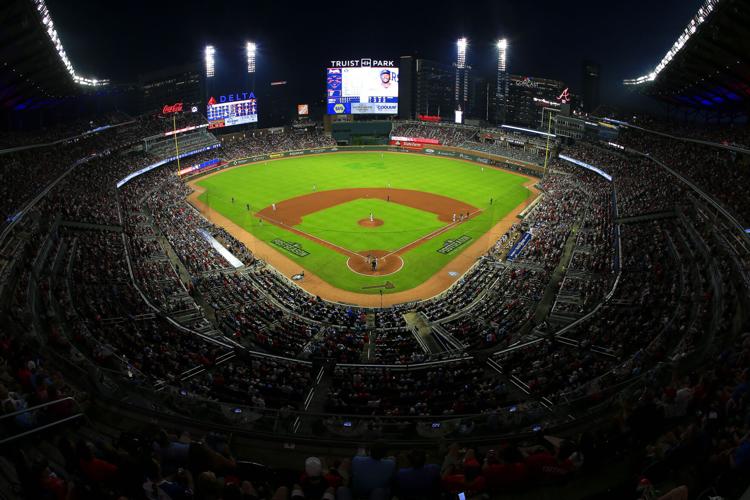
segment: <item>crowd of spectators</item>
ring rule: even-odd
[[[330,137],[317,131],[303,130],[276,131],[267,130],[261,131],[240,133],[222,138],[222,150],[225,157],[232,159],[249,157],[277,152],[294,151],[304,149],[312,149],[336,146],[335,141]]]
[[[285,408],[301,410],[305,397],[310,389],[311,381],[311,365],[282,359],[253,357],[240,360],[233,360],[215,367],[182,383],[189,396],[196,395],[230,404],[244,405],[258,409],[271,408]]]
[[[115,111],[94,116],[34,130],[4,131],[0,137],[0,150],[34,145],[45,144],[72,138],[93,131],[99,127],[112,126],[132,121],[131,117],[121,111]]]
[[[405,368],[429,359],[403,321],[403,314],[415,305],[373,311],[328,303],[306,293],[254,260],[247,248],[184,201],[189,191],[170,165],[137,178],[120,191],[113,186],[118,179],[153,159],[144,153],[110,151],[74,169],[36,208],[35,216],[120,227],[61,229],[46,237],[31,231],[30,240],[36,251],[50,240],[50,269],[31,272],[40,259],[28,256],[10,300],[15,310],[43,295],[39,303],[58,315],[62,325],[49,327],[97,366],[118,371],[128,378],[181,388],[198,397],[260,408],[300,409],[314,378],[309,364],[263,356],[263,351],[292,357],[323,358],[340,363],[380,362],[395,367],[339,366],[332,369],[325,407],[330,412],[366,416],[460,415],[497,411],[508,399],[506,380],[527,391],[528,399],[560,404],[601,397],[605,389],[651,376],[661,364],[680,365],[705,351],[714,362],[705,367],[676,372],[668,384],[651,384],[623,410],[630,422],[648,415],[658,419],[653,433],[641,436],[648,445],[645,461],[651,471],[701,466],[703,483],[716,478],[735,485],[748,468],[747,333],[733,335],[744,325],[736,313],[745,294],[736,260],[700,205],[687,202],[684,188],[646,160],[580,143],[567,148],[570,155],[596,165],[613,175],[613,183],[557,160],[540,186],[544,196],[519,226],[512,228],[469,274],[443,296],[415,306],[419,312],[469,349],[503,348],[493,359],[500,373],[473,359]],[[508,445],[499,452],[451,449],[441,470],[424,471],[424,459],[415,454],[410,473],[397,471],[380,449],[324,472],[313,459],[300,480],[285,485],[287,495],[310,488],[339,497],[367,495],[381,488],[410,495],[401,481],[419,476],[420,488],[478,494],[513,485],[571,477],[582,467],[582,451],[559,442],[536,452]],[[218,480],[219,474],[235,472],[238,465],[225,453],[194,444],[213,465],[194,469],[203,483],[166,465],[174,456],[155,446],[147,464],[154,470],[129,476],[127,455],[83,442],[69,466],[84,478],[85,487],[113,491],[148,482],[147,495],[157,498],[160,487],[191,489],[206,498],[219,498],[234,487],[247,496],[271,497],[249,483]],[[559,339],[552,337],[510,349],[533,316],[569,240],[573,243],[572,257],[556,295],[579,296],[578,313],[590,311],[609,292],[615,268],[615,217],[671,212],[671,218],[621,224],[622,276],[611,300]],[[746,182],[726,153],[629,130],[623,140],[635,149],[644,148],[707,189],[742,218],[747,207],[739,195]],[[1,394],[5,414],[73,392],[34,351],[4,334]],[[329,139],[312,132],[267,133],[225,141],[221,153],[229,158],[331,144]],[[197,300],[207,304],[223,336],[259,353],[222,362],[233,351],[224,344],[184,330],[163,316],[189,309],[202,316]],[[59,164],[59,174],[88,147],[107,144],[106,132],[60,148],[59,156],[43,147],[36,152]],[[463,128],[409,124],[397,133],[430,134],[460,141]],[[213,234],[249,267],[234,271],[199,232]],[[61,416],[50,411],[20,413],[14,420],[15,430]],[[72,487],[53,480],[49,467],[37,463],[33,477],[56,491]],[[503,253],[526,231],[533,237],[515,260],[502,262]],[[729,172],[730,180],[717,180],[692,166],[697,161],[721,162],[713,171]],[[8,205],[6,216],[45,183],[40,183]],[[157,310],[146,304],[130,278],[131,269],[136,283]],[[684,460],[685,450],[708,459]],[[160,446],[171,448],[173,441],[161,437]],[[634,423],[628,433],[642,432]],[[371,466],[383,474],[367,474]]]
[[[740,164],[741,155],[721,148],[680,140],[645,132],[631,128],[626,128],[621,131],[619,141],[625,146],[651,156],[682,175],[718,201],[742,223],[750,223],[750,204],[746,195],[750,186],[750,172]]]
[[[485,141],[481,142],[475,141],[467,141],[460,144],[461,148],[487,153],[499,156],[513,158],[519,160],[537,164],[543,164],[545,155],[544,149],[534,147],[527,149],[522,145],[519,146],[507,141]]]
[[[485,368],[469,360],[464,362],[460,360],[441,365],[416,368],[408,371],[404,370],[376,367],[336,367],[326,405],[328,411],[341,414],[404,416],[466,414],[479,413],[487,409],[496,408],[505,394],[505,388],[496,377],[485,373]]]
[[[56,290],[71,342],[95,364],[152,381],[179,381],[180,374],[196,366],[210,366],[220,354],[228,352],[227,348],[182,331],[164,319],[155,315],[131,284],[123,257],[124,250],[120,234],[112,232],[66,231],[64,237],[72,250],[70,276],[65,277]]]
[[[673,210],[684,195],[684,191],[671,175],[645,158],[627,154],[614,149],[579,141],[573,145],[564,147],[561,152],[575,159],[580,160],[601,169],[613,177],[614,186],[617,193],[617,208],[619,216],[628,217]],[[581,173],[582,169],[554,158],[550,167],[559,171]],[[642,182],[647,177],[651,182]]]
[[[6,436],[18,432],[23,432],[59,419],[68,417],[80,409],[75,407],[74,400],[66,398],[71,396],[82,402],[86,399],[85,393],[78,392],[67,384],[63,374],[52,366],[48,366],[47,361],[32,344],[4,333],[0,338],[0,414],[0,427]]]
[[[666,120],[658,117],[641,114],[629,122],[638,127],[651,131],[661,132],[675,137],[686,138],[712,142],[725,145],[731,145],[750,150],[750,130],[745,122],[733,124],[721,123],[689,122],[673,120]]]
[[[389,364],[413,364],[422,362],[428,359],[427,355],[420,347],[415,338],[413,333],[407,328],[383,330],[378,329],[374,334],[374,358],[378,363]]]
[[[474,139],[480,130],[476,127],[464,126],[458,126],[450,124],[439,124],[416,122],[399,122],[392,127],[391,136],[430,139],[438,140],[441,145],[454,146],[459,146],[465,142]]]
[[[455,147],[511,158],[532,163],[540,164],[544,162],[546,144],[533,138],[503,131],[499,129],[484,130],[477,127],[449,124],[441,124],[418,122],[395,122],[390,137],[400,137],[438,140],[440,145]]]

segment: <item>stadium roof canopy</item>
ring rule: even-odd
[[[0,24],[3,28],[0,32],[0,108],[17,110],[32,109],[54,105],[63,99],[79,95],[90,89],[108,84],[108,81],[82,77],[76,72],[64,49],[45,4],[43,0],[3,0],[0,4]]]
[[[702,6],[670,50],[649,74],[622,82],[627,86],[672,105],[690,107],[707,111],[724,112],[747,112],[750,108],[750,3],[745,0],[706,0]]]

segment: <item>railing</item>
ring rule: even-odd
[[[3,149],[0,150],[0,155],[31,149],[35,149],[54,145],[67,142],[72,140],[89,136],[94,134],[126,125],[134,124],[136,120],[130,120],[130,121],[109,125],[92,130],[89,130],[73,136],[66,137],[45,143],[38,143]]]
[[[745,229],[732,214],[727,211],[722,204],[701,189],[687,178],[650,154],[639,151],[630,147],[626,147],[623,151],[642,157],[651,161],[665,170],[695,193],[708,204],[721,214],[730,226],[737,231],[736,236],[747,241],[750,237],[745,231]],[[727,149],[738,150],[734,148],[704,141],[681,138],[628,125],[630,127],[642,130],[647,132],[670,137],[676,140],[691,142]],[[750,151],[742,150],[738,151],[745,153],[750,153]]]
[[[71,415],[52,421],[22,432],[13,435],[0,440],[0,445],[22,438],[71,421],[86,417],[80,407],[79,403],[72,397],[66,397],[57,400],[26,408],[0,416],[0,422],[9,418],[15,417],[27,413],[32,412],[68,401],[73,402],[79,411]]]
[[[118,391],[117,397],[108,395],[103,397],[110,404],[118,408],[118,412],[129,411],[147,418],[157,418],[161,421],[191,427],[204,428],[277,441],[344,443],[360,442],[374,431],[380,436],[406,442],[420,442],[451,438],[460,439],[465,442],[528,436],[541,432],[563,432],[567,428],[608,409],[618,396],[625,395],[625,389],[633,387],[634,381],[629,379],[628,384],[620,383],[614,388],[583,396],[550,406],[531,400],[510,404],[481,413],[442,415],[396,416],[366,414],[367,406],[360,408],[363,413],[314,413],[294,410],[261,408],[215,401],[172,389],[162,393],[162,399],[156,403],[147,401],[148,396],[143,387],[126,389],[139,391],[140,398],[122,398],[124,391]],[[601,399],[602,394],[609,396]]]
[[[677,136],[670,134],[630,124],[626,124],[626,127],[661,136],[684,142],[689,142],[702,145],[719,148],[744,154],[750,154],[750,149],[729,144],[725,144],[686,137]]]

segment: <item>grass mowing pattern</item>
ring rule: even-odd
[[[404,267],[387,279],[396,286],[383,293],[408,290],[420,284],[441,269],[477,239],[488,238],[487,231],[510,211],[529,197],[530,193],[523,185],[527,179],[512,173],[454,159],[419,154],[377,153],[339,153],[308,156],[258,163],[230,169],[197,182],[207,190],[199,197],[202,201],[263,241],[269,242],[275,238],[298,243],[311,255],[299,257],[275,247],[300,265],[338,288],[363,293],[380,293],[376,290],[362,290],[366,286],[383,284],[384,278],[362,276],[347,269],[345,256],[274,225],[261,223],[251,214],[271,204],[312,192],[315,187],[318,191],[358,187],[369,188],[388,187],[424,191],[451,197],[484,209],[482,214],[403,255]],[[472,236],[472,241],[446,256],[437,252],[445,240],[454,239],[462,235]],[[358,220],[369,216],[368,208],[364,214],[356,210],[339,214],[341,229],[355,227]],[[385,230],[410,218],[375,215],[386,222],[381,228]],[[415,230],[407,242],[412,241],[429,232],[417,224],[409,224]],[[368,239],[366,245],[374,247],[361,249],[391,249]],[[329,231],[336,230],[336,226],[316,222],[316,227]],[[374,228],[357,227],[363,235],[374,234]],[[338,206],[319,212],[322,217]],[[300,226],[309,224],[310,213]],[[317,236],[328,240],[318,232],[309,231]]]

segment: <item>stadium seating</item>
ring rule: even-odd
[[[698,471],[696,485],[736,484],[747,469],[748,263],[747,244],[731,219],[748,222],[746,179],[730,153],[712,147],[626,128],[620,140],[629,150],[615,150],[602,143],[558,144],[560,152],[603,169],[614,181],[555,157],[538,185],[541,197],[455,285],[431,300],[379,309],[331,303],[310,295],[253,255],[242,243],[206,219],[185,200],[189,192],[172,162],[136,177],[118,189],[117,181],[172,154],[168,147],[133,151],[133,144],[172,128],[163,118],[101,118],[120,123],[118,128],[3,155],[2,217],[0,248],[0,311],[4,324],[2,348],[3,435],[20,443],[24,433],[52,423],[55,429],[2,460],[33,477],[42,498],[74,482],[93,499],[140,493],[142,484],[132,478],[132,464],[148,455],[150,480],[182,470],[179,481],[204,492],[217,486],[217,477],[232,477],[233,488],[268,498],[279,483],[270,470],[234,459],[227,436],[234,434],[293,444],[297,438],[321,450],[394,436],[421,450],[437,441],[466,443],[440,450],[443,478],[434,491],[450,492],[468,486],[492,492],[510,492],[595,475],[598,463],[619,459],[624,441],[641,445],[646,452],[629,457],[643,471]],[[332,146],[332,139],[317,131],[280,130],[249,133],[221,139],[221,148],[192,157],[191,161],[240,159],[259,154]],[[485,140],[479,128],[397,122],[391,134],[438,139],[448,145],[538,163],[537,144],[516,149]],[[92,438],[103,431],[92,421],[104,407],[160,420],[167,429],[133,426],[112,445]],[[337,489],[358,472],[341,457],[293,464],[294,476],[325,476],[325,488]],[[197,149],[216,141],[206,131],[180,137],[179,148]],[[244,265],[233,268],[200,233],[219,238]],[[425,338],[409,328],[403,314],[416,313],[431,331]],[[59,140],[61,131],[50,131],[27,142],[49,143]],[[702,196],[655,160],[700,186]],[[527,232],[533,236],[513,259],[508,256]],[[184,115],[181,125],[205,124],[204,117]],[[172,430],[217,431],[199,435],[172,435]],[[68,419],[86,421],[85,425],[67,427]]]

